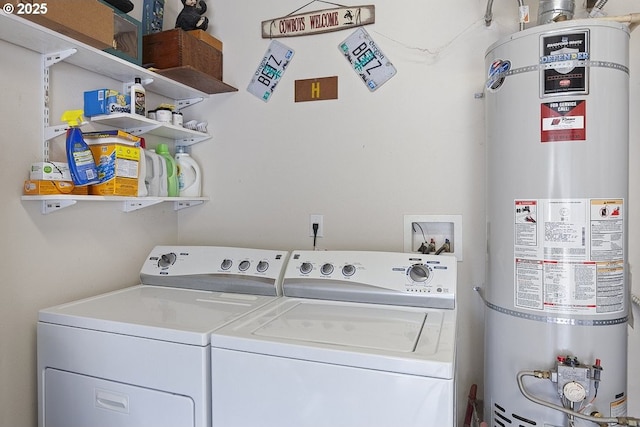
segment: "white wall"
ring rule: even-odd
[[[121,212],[119,203],[82,203],[48,215],[41,215],[41,202],[21,201],[22,188],[32,162],[42,160],[42,131],[41,56],[0,40],[0,92],[5,100],[0,108],[0,122],[3,166],[0,170],[2,207],[0,213],[0,344],[0,426],[35,426],[37,417],[36,402],[36,329],[37,311],[42,308],[138,283],[138,275],[143,258],[155,244],[177,242],[177,217],[170,205],[163,205],[132,213]],[[62,109],[82,108],[82,94],[84,90],[120,84],[90,75],[66,64],[57,64],[51,70],[52,92],[52,123],[58,124]],[[54,141],[53,147],[64,147],[64,138]]]
[[[376,1],[376,24],[365,28],[398,69],[398,74],[372,95],[358,79],[336,47],[350,31],[280,40],[297,52],[273,98],[266,105],[244,90],[270,41],[258,38],[260,21],[285,15],[300,6],[299,2],[283,1],[278,4],[255,2],[239,11],[234,3],[216,2],[210,32],[224,41],[224,80],[240,89],[237,94],[217,96],[211,102],[194,108],[194,112],[209,117],[216,141],[195,147],[193,153],[206,167],[204,190],[214,200],[202,208],[180,213],[179,236],[181,242],[209,242],[212,238],[221,243],[307,249],[313,244],[308,232],[309,213],[324,213],[324,238],[318,240],[322,249],[350,249],[403,250],[403,215],[408,214],[461,214],[463,218],[464,261],[460,263],[458,292],[460,320],[459,353],[459,413],[463,413],[470,384],[482,382],[483,340],[482,320],[483,304],[470,288],[484,283],[485,232],[484,211],[484,102],[474,99],[474,93],[481,92],[486,74],[483,53],[494,41],[517,30],[517,2],[494,1],[494,22],[488,29],[484,24],[485,1],[398,2]],[[294,104],[294,80],[337,75],[339,80],[339,100]],[[638,124],[632,121],[630,212],[633,219],[638,198],[637,155]],[[637,116],[640,81],[635,70],[639,69],[638,34],[632,36],[632,117]],[[640,414],[640,391],[637,380],[639,367],[632,365],[629,372],[630,409]],[[611,14],[640,10],[640,1],[612,1],[606,6]],[[637,357],[640,338],[636,330],[630,330],[630,358]],[[633,271],[639,260],[637,239],[630,238],[630,263]],[[630,236],[638,236],[638,228],[630,221]],[[535,21],[537,1],[530,12]]]
[[[270,102],[265,104],[244,90],[270,42],[260,38],[260,21],[285,15],[305,4],[291,0],[275,2],[210,2],[211,33],[224,42],[224,81],[240,89],[237,93],[218,95],[185,111],[185,118],[207,119],[214,140],[194,146],[192,153],[204,168],[204,192],[212,201],[201,206],[174,213],[168,204],[124,214],[116,203],[82,204],[48,215],[40,215],[38,203],[18,200],[29,163],[39,160],[40,56],[0,41],[0,91],[5,98],[0,119],[6,153],[11,156],[2,169],[4,205],[0,230],[5,242],[0,248],[0,290],[0,426],[36,426],[35,325],[37,309],[135,283],[142,258],[155,243],[212,244],[290,249],[309,249],[313,242],[307,235],[309,213],[324,214],[325,237],[318,240],[321,249],[362,249],[402,251],[404,214],[459,214],[463,216],[464,261],[459,264],[459,413],[463,413],[469,386],[482,381],[483,305],[471,286],[483,285],[485,256],[484,181],[484,103],[473,96],[482,90],[485,77],[484,52],[493,41],[517,30],[516,1],[495,0],[493,26],[484,27],[485,0],[407,1],[377,0],[375,24],[365,28],[398,69],[398,74],[373,94],[366,89],[338,51],[338,44],[348,36],[348,31],[281,40],[297,52]],[[57,64],[53,76],[55,119],[64,108],[78,107],[83,90],[113,84],[64,64]],[[336,75],[339,80],[339,100],[293,103],[293,80]],[[638,120],[631,120],[630,217],[635,218],[640,195],[637,143],[640,132]],[[638,117],[640,92],[638,34],[632,34],[631,117]],[[630,415],[640,416],[639,368],[632,364],[629,371]],[[629,220],[629,261],[634,274],[640,259],[640,231],[633,220]],[[640,11],[640,0],[611,0],[606,8],[612,13]],[[181,2],[168,0],[165,29],[172,28]],[[640,348],[640,333],[630,328],[630,359],[636,359]],[[306,10],[330,7],[318,1]],[[134,17],[139,17],[142,0],[137,0]]]

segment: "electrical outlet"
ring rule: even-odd
[[[314,237],[313,224],[317,223],[318,225],[318,231],[316,235],[318,237],[323,237],[323,231],[324,233],[323,224],[323,215],[319,214],[312,214],[310,215],[309,224],[309,236]]]

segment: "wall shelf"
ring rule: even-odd
[[[209,134],[193,130],[167,123],[159,122],[142,116],[125,113],[117,113],[106,115],[94,116],[90,118],[91,121],[107,125],[111,127],[122,129],[132,134],[139,136],[145,134],[149,134],[160,137],[175,140],[177,145],[181,145],[186,146],[212,138]]]
[[[238,90],[218,80],[207,82],[203,90],[162,75],[95,48],[18,16],[0,13],[0,40],[31,50],[43,56],[44,118],[44,127],[43,160],[48,160],[48,141],[67,130],[65,125],[49,126],[48,101],[48,75],[49,67],[58,62],[63,61],[86,70],[127,84],[139,76],[145,83],[145,90],[175,100],[179,109],[209,97],[211,94],[237,91]],[[202,204],[210,199],[206,197],[187,198],[177,197],[135,197],[72,195],[42,195],[40,196],[22,196],[22,201],[38,201],[42,203],[42,213],[47,214],[76,204],[81,201],[102,202],[120,202],[125,213],[161,203],[170,202],[174,204],[174,211]],[[92,121],[116,128],[120,128],[137,135],[149,134],[174,140],[179,145],[189,145],[212,138],[209,134],[184,128],[129,114],[114,114],[90,118]],[[181,75],[181,80],[190,81],[186,79]]]
[[[218,92],[211,91],[207,93],[160,74],[144,68],[108,53],[101,51],[64,35],[17,16],[0,13],[0,39],[42,54],[65,51],[71,49],[76,49],[75,53],[63,61],[95,73],[123,82],[133,82],[135,77],[152,80],[144,86],[146,90],[177,100],[196,97],[209,97],[210,94],[234,91],[238,90],[223,83],[211,86]]]
[[[42,201],[42,214],[47,214],[72,206],[81,201],[102,202],[118,202],[122,204],[122,212],[131,212],[161,203],[170,202],[174,204],[175,211],[199,205],[210,199],[206,197],[135,197],[113,196],[75,195],[37,195],[33,196],[21,196],[22,201]]]

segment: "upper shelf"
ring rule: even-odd
[[[174,140],[180,143],[178,145],[189,145],[206,140],[212,137],[209,134],[166,123],[162,123],[142,116],[138,116],[128,113],[115,113],[113,114],[96,116],[91,117],[91,121],[105,124],[111,127],[122,129],[132,134],[140,136],[147,133],[157,136]]]
[[[0,13],[0,39],[42,54],[48,54],[76,48],[76,53],[64,60],[66,62],[95,73],[123,82],[132,82],[136,76],[145,79],[153,79],[151,83],[145,85],[146,90],[177,100],[198,97],[207,97],[214,92],[204,92],[136,65],[113,55],[94,48],[76,40],[17,16]],[[237,89],[218,81],[215,87],[215,93],[235,91]]]

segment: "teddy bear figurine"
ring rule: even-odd
[[[202,15],[208,10],[204,0],[181,0],[184,6],[182,10],[177,16],[175,28],[181,28],[186,31],[194,30],[198,29],[202,30],[206,30],[208,26],[208,18]]]

